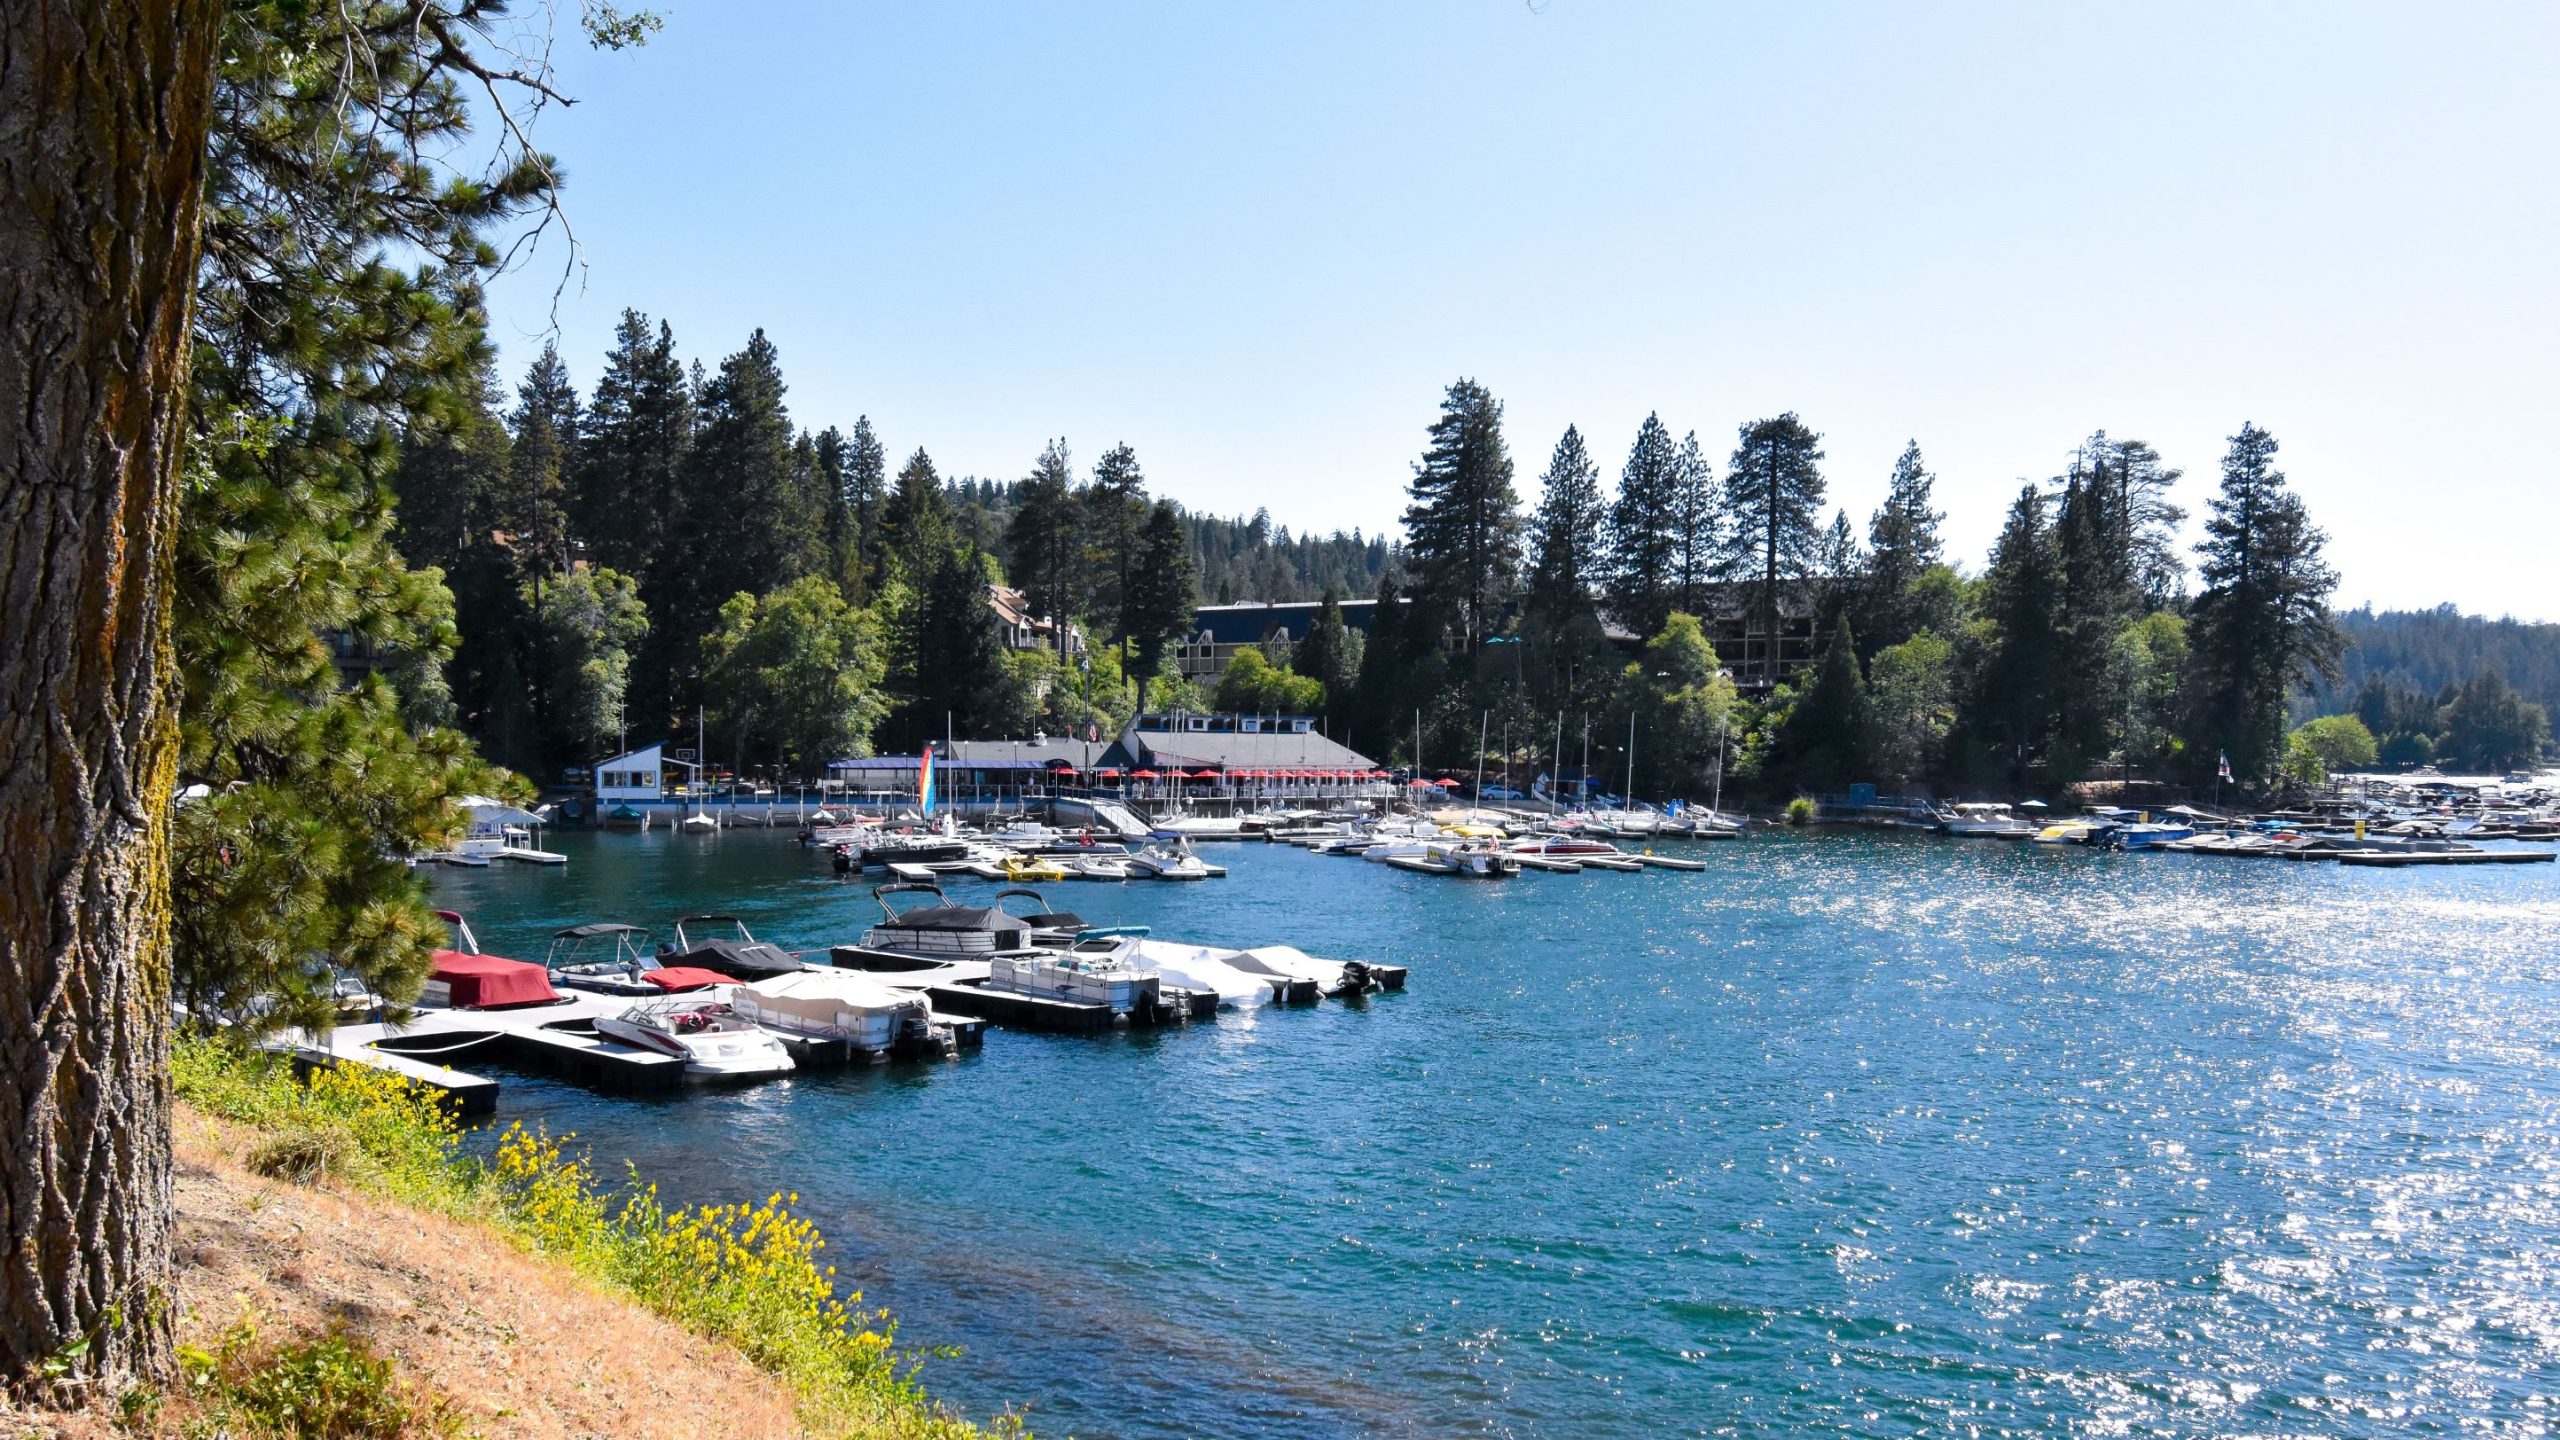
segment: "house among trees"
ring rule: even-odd
[[[663,782],[665,742],[658,742],[597,762],[593,769],[598,806],[652,802],[664,799],[669,788]]]
[[[1071,621],[1063,622],[1064,644],[1060,643],[1061,623],[1052,617],[1034,615],[1029,601],[1021,590],[991,582],[987,587],[988,602],[995,614],[1006,646],[1015,651],[1047,650],[1071,657],[1085,652],[1085,641],[1081,628]]]

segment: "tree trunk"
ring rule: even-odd
[[[16,1383],[53,1378],[55,1398],[168,1371],[172,1350],[167,809],[175,761],[175,677],[170,657],[171,570],[191,300],[219,3],[214,0],[0,0],[0,1127],[0,1375]]]

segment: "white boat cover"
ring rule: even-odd
[[[1270,973],[1294,979],[1312,980],[1329,993],[1343,986],[1346,968],[1342,962],[1308,956],[1294,947],[1276,945],[1249,948],[1239,953],[1239,964],[1249,971],[1257,967]]]
[[[797,1033],[829,1035],[875,1049],[890,1044],[905,1016],[930,1019],[929,1003],[919,991],[896,989],[870,976],[850,971],[809,970],[737,986],[730,1003],[738,1014],[759,1024]]]
[[[1233,952],[1167,941],[1141,940],[1135,943],[1139,964],[1160,974],[1168,983],[1188,989],[1207,989],[1218,994],[1223,1005],[1254,1009],[1275,999],[1270,978],[1235,968],[1220,957]]]

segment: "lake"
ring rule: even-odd
[[[1683,849],[1710,869],[1461,881],[1261,844],[1208,847],[1233,876],[1204,884],[1048,886],[1060,908],[1172,937],[1410,964],[1408,993],[1107,1038],[990,1033],[981,1054],[640,1102],[510,1074],[500,1114],[576,1132],[607,1171],[629,1158],[673,1199],[714,1202],[796,1190],[845,1277],[898,1316],[901,1344],[958,1346],[923,1372],[934,1393],[977,1417],[1018,1401],[1041,1434],[1093,1436],[2085,1435],[2543,1433],[2560,1418],[2559,877],[2546,865],[2388,871],[1869,834],[1779,835]],[[546,835],[569,866],[437,872],[432,889],[496,952],[536,961],[557,926],[727,910],[791,949],[854,939],[878,906],[783,833]],[[983,904],[996,886],[960,880],[952,897]]]

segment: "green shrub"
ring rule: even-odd
[[[281,1440],[414,1440],[465,1433],[447,1402],[408,1383],[359,1336],[337,1331],[277,1346],[261,1345],[255,1325],[245,1318],[225,1331],[211,1351],[186,1346],[180,1355],[182,1369],[218,1433],[277,1437]]]
[[[1807,825],[1815,820],[1817,812],[1816,804],[1810,797],[1798,796],[1790,801],[1785,811],[1786,823],[1793,825]]]
[[[692,1331],[730,1343],[760,1367],[791,1382],[811,1435],[970,1437],[982,1432],[943,1414],[913,1379],[918,1357],[897,1352],[887,1313],[861,1310],[859,1293],[837,1296],[834,1270],[819,1259],[825,1243],[814,1224],[791,1213],[798,1196],[773,1195],[762,1205],[670,1208],[634,1173],[620,1187],[604,1188],[561,1138],[511,1125],[486,1164],[462,1153],[460,1129],[435,1092],[388,1072],[350,1064],[316,1071],[301,1084],[285,1059],[210,1040],[181,1041],[173,1065],[180,1097],[203,1111],[275,1133],[249,1152],[251,1169],[289,1180],[335,1179],[375,1189],[424,1208],[493,1223],[528,1249],[544,1253]],[[296,1373],[303,1390],[355,1374],[355,1352],[329,1352]],[[1010,1415],[991,1427],[1000,1435],[1024,1433]],[[324,1433],[368,1440],[383,1431],[343,1429]]]

